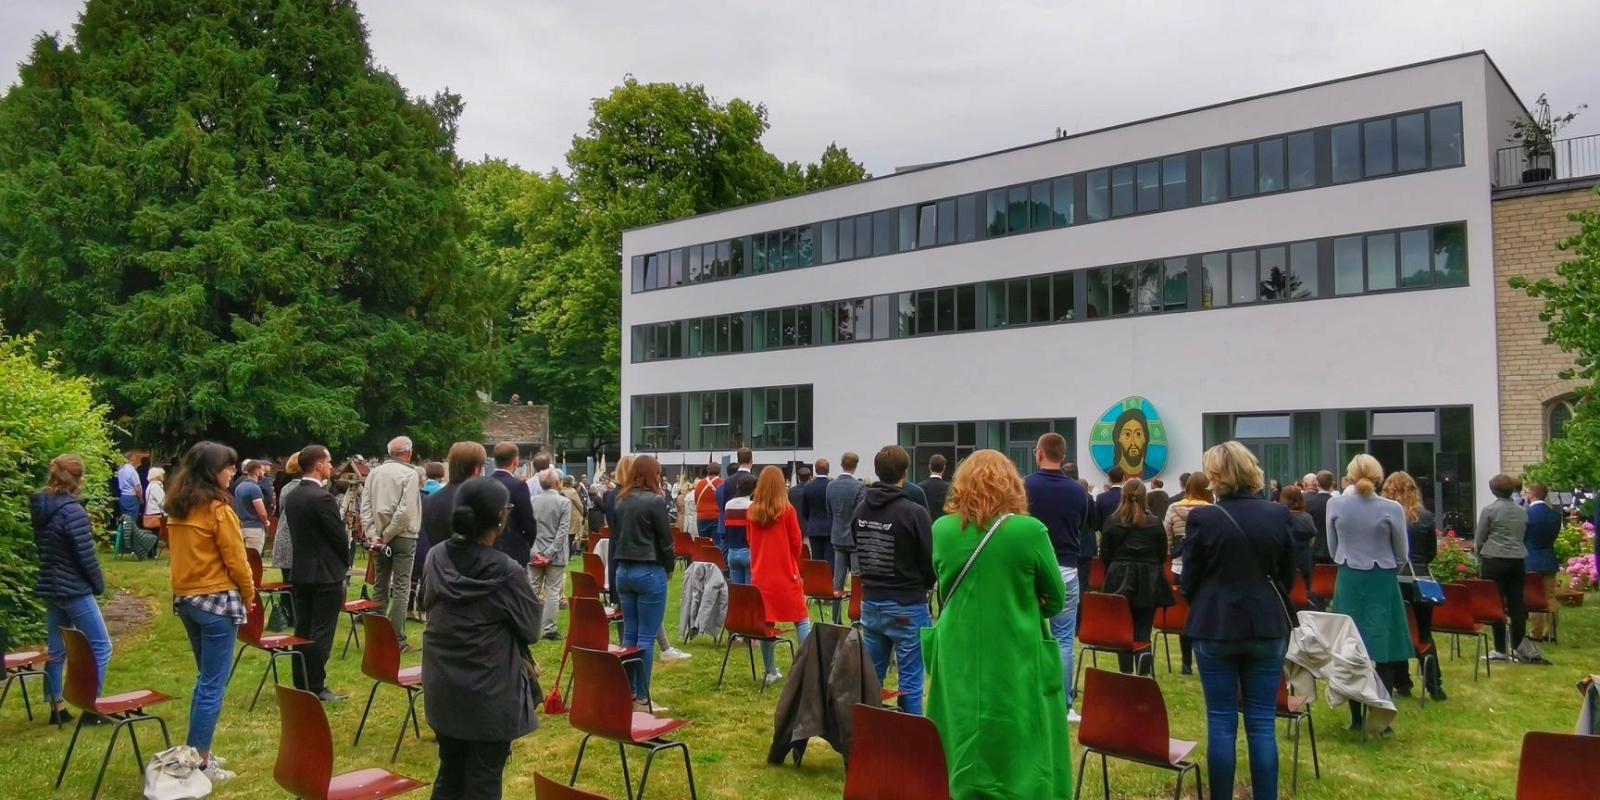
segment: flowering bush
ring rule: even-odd
[[[1593,554],[1594,550],[1594,526],[1592,522],[1584,522],[1580,524],[1569,524],[1562,529],[1555,542],[1554,549],[1558,563],[1566,563],[1577,557]]]
[[[1575,591],[1583,591],[1596,582],[1596,574],[1594,561],[1591,556],[1585,555],[1569,559],[1565,565],[1565,571],[1569,578],[1569,588]]]
[[[1448,530],[1444,537],[1439,538],[1435,559],[1430,566],[1430,571],[1434,578],[1441,583],[1450,583],[1476,578],[1478,574],[1478,566],[1471,542],[1457,536],[1453,530]]]

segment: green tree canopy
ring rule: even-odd
[[[1557,246],[1574,257],[1557,266],[1557,277],[1530,282],[1520,275],[1510,278],[1510,284],[1546,301],[1540,318],[1549,324],[1549,340],[1574,356],[1575,368],[1562,373],[1563,379],[1577,378],[1581,383],[1573,415],[1561,437],[1547,442],[1545,461],[1528,467],[1529,477],[1562,491],[1577,486],[1600,487],[1600,398],[1596,395],[1595,382],[1600,375],[1600,211],[1592,208],[1569,215],[1569,219],[1580,224],[1580,231]]]
[[[474,229],[467,248],[471,259],[522,273],[520,302],[514,313],[518,331],[511,350],[507,388],[551,404],[553,427],[559,432],[582,435],[615,431],[619,420],[621,235],[626,229],[870,178],[845,149],[830,143],[816,164],[785,163],[766,149],[761,140],[769,126],[766,107],[740,99],[719,103],[700,85],[639,82],[630,76],[607,96],[596,100],[587,130],[574,138],[568,157],[569,174],[529,175],[497,161],[469,168],[467,205]],[[493,202],[508,191],[519,199],[509,204]]]
[[[0,311],[15,330],[31,332],[73,372],[90,375],[118,419],[138,442],[175,447],[202,435],[279,451],[316,439],[337,447],[370,447],[403,430],[427,446],[478,435],[484,412],[474,393],[495,380],[494,294],[480,262],[462,259],[458,243],[467,221],[456,191],[460,170],[453,146],[460,99],[444,93],[427,102],[410,98],[393,76],[374,67],[362,20],[350,0],[236,0],[224,3],[177,0],[88,0],[70,44],[40,36],[18,82],[0,101]]]

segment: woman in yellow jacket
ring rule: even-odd
[[[168,517],[174,613],[184,622],[199,673],[191,705],[187,744],[199,751],[205,762],[203,770],[215,782],[235,777],[210,750],[229,676],[230,656],[237,626],[246,623],[247,611],[257,600],[240,524],[227,488],[236,471],[237,453],[225,445],[204,440],[194,445],[184,456],[164,502]]]

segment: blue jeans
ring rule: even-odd
[[[1080,598],[1080,585],[1077,568],[1058,567],[1065,591],[1065,600],[1062,612],[1051,618],[1050,625],[1053,636],[1057,640],[1063,665],[1063,680],[1067,707],[1070,711],[1072,706],[1074,682],[1074,644]]]
[[[861,605],[863,628],[866,648],[880,682],[886,677],[890,648],[894,652],[898,674],[899,706],[908,713],[920,715],[923,711],[923,691],[924,665],[921,649],[921,629],[933,626],[927,603],[905,604],[889,601],[863,601]]]
[[[833,565],[834,591],[839,592],[845,591],[850,575],[858,571],[858,563],[854,550],[843,550],[836,546],[832,549]]]
[[[714,543],[717,542],[718,520],[697,520],[698,536],[704,538],[711,539]]]
[[[97,603],[92,595],[83,595],[66,600],[46,599],[49,658],[45,670],[45,688],[47,699],[53,703],[62,701],[62,677],[66,656],[66,645],[60,630],[64,627],[71,627],[82,632],[88,640],[95,659],[101,687],[112,652],[112,645]]]
[[[778,672],[775,663],[776,642],[764,641],[760,643],[763,662],[766,674],[773,674]],[[808,619],[795,622],[796,630],[796,648],[802,647],[812,628],[812,622]]]
[[[1218,641],[1196,639],[1193,646],[1207,709],[1208,729],[1207,758],[1208,779],[1218,796],[1229,796],[1236,772],[1236,738],[1240,711],[1242,705],[1250,765],[1250,779],[1254,800],[1277,800],[1278,760],[1274,723],[1278,687],[1281,681],[1286,639],[1257,639]]]
[[[751,567],[751,550],[747,547],[740,548],[736,547],[727,549],[726,558],[729,569],[729,579],[732,583],[747,584],[752,584]]]
[[[185,628],[199,673],[191,705],[186,743],[203,754],[210,752],[217,721],[220,714],[229,678],[231,649],[235,638],[236,626],[230,618],[202,610],[189,603],[179,603],[178,614]]]
[[[633,692],[636,700],[649,699],[654,653],[654,643],[665,614],[668,582],[666,572],[659,564],[639,562],[621,561],[616,566],[615,588],[624,617],[623,647],[641,647],[640,662],[632,677]]]

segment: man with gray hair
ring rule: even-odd
[[[561,638],[556,621],[564,585],[565,572],[569,561],[568,537],[571,532],[572,506],[560,490],[561,478],[555,469],[548,468],[534,474],[542,491],[531,500],[535,529],[528,571],[529,579],[536,598],[542,605],[542,619],[544,638],[555,641]]]
[[[398,642],[403,650],[408,648],[405,625],[418,535],[421,523],[421,489],[423,474],[411,464],[413,444],[407,436],[398,436],[387,444],[388,459],[369,473],[364,485],[361,512],[363,528],[377,565],[373,599],[387,606],[386,615],[394,628]]]

